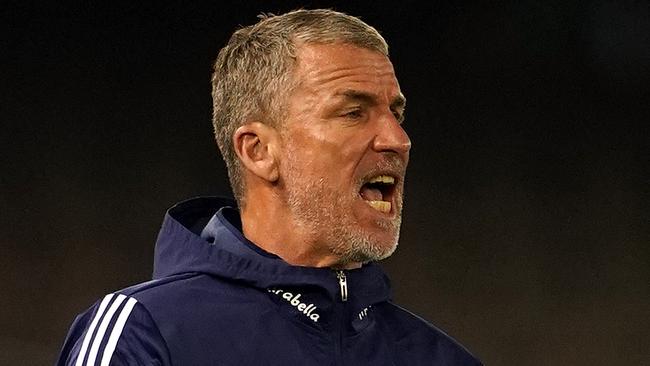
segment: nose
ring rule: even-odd
[[[411,146],[411,142],[409,136],[392,113],[390,113],[384,118],[380,118],[380,122],[378,125],[378,131],[373,142],[373,150],[380,152],[395,152],[407,160]]]

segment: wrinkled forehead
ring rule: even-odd
[[[332,86],[344,84],[374,87],[380,87],[393,98],[401,93],[392,63],[388,57],[379,51],[344,43],[335,43],[333,44],[304,44],[297,48],[293,76],[296,84],[304,87],[317,86]]]

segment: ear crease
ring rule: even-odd
[[[273,145],[275,140],[273,133],[267,126],[260,123],[252,123],[240,128],[236,134],[236,149],[242,164],[252,174],[266,181],[274,182],[279,179],[279,173],[277,167],[277,163]]]

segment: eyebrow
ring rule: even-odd
[[[342,96],[348,99],[355,100],[366,104],[373,105],[377,104],[378,97],[374,94],[362,91],[350,89],[346,89],[335,93],[335,96]],[[402,93],[393,98],[390,105],[391,109],[404,108],[406,104],[406,99]]]

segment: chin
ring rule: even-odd
[[[340,232],[337,236],[336,244],[332,251],[339,256],[341,263],[365,263],[382,260],[393,254],[397,247],[399,236],[399,232],[391,235],[384,230],[381,234],[373,233],[346,233]]]
[[[368,256],[366,261],[362,263],[366,263],[374,261],[379,261],[385,259],[389,257],[394,253],[397,248],[397,242],[394,243],[386,247],[382,247],[382,249],[383,250],[372,253],[371,252],[371,256]]]

